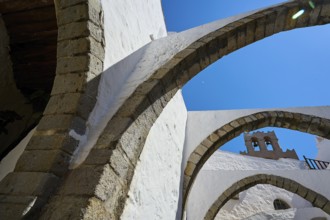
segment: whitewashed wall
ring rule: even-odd
[[[314,218],[319,217],[320,219],[330,219],[328,215],[318,208],[314,208],[306,207],[308,208],[292,209],[277,211],[269,211],[257,214],[245,219],[246,220],[261,220],[270,219],[289,220],[311,220]]]
[[[198,175],[189,195],[186,212],[187,212],[187,219],[192,220],[198,220],[202,219],[215,200],[227,189],[236,182],[246,177],[258,174],[271,174],[291,179],[323,195],[329,199],[330,197],[330,192],[325,184],[330,181],[330,173],[328,170],[320,171],[306,170],[300,161],[289,159],[271,160],[240,155],[238,154],[217,151],[209,160],[202,169]],[[304,203],[297,197],[293,197],[290,203],[297,207],[302,207]],[[253,201],[259,201],[255,197]],[[308,203],[305,203],[308,208]],[[219,164],[216,166],[213,164]]]
[[[112,65],[148,43],[151,41],[166,36],[167,32],[163,16],[161,4],[161,0],[101,0],[104,13],[105,52],[104,70],[108,68]]]
[[[125,220],[168,219],[175,219],[179,203],[182,155],[183,153],[184,137],[187,113],[180,90],[164,109],[160,116],[153,125],[148,136],[135,171],[125,208],[121,219]]]
[[[259,184],[239,194],[239,200],[230,200],[218,213],[215,219],[218,220],[234,220],[245,219],[250,216],[263,212],[270,212],[274,211],[273,201],[276,199],[280,199],[284,201],[289,204],[291,208],[299,208],[312,207],[312,204],[300,197],[286,190],[280,188],[265,184],[261,185]]]
[[[188,116],[187,125],[185,145],[184,159],[184,163],[186,163],[190,155],[199,144],[209,135],[214,131],[218,129],[224,125],[238,118],[264,111],[284,111],[312,115],[325,118],[330,119],[330,106],[318,106],[316,107],[309,107],[287,108],[258,109],[227,110],[213,111],[194,111],[188,112]]]
[[[316,158],[316,159],[324,161],[330,162],[330,140],[325,139],[320,137],[317,137],[316,140],[316,144],[318,151]],[[329,166],[328,167],[329,169]]]

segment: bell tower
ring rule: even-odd
[[[264,158],[269,159],[290,158],[295,159],[299,159],[294,149],[283,152],[278,142],[278,139],[274,131],[268,132],[263,132],[257,131],[259,132],[249,133],[244,133],[244,139],[247,150],[247,153],[246,151],[240,152],[240,154]]]

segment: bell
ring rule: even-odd
[[[258,143],[257,142],[253,142],[253,146],[256,147],[258,146]]]

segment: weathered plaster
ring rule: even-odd
[[[288,112],[299,113],[316,116],[324,118],[330,119],[330,106],[319,106],[317,107],[309,107],[287,108],[258,109],[227,110],[213,111],[194,111],[188,112],[187,128],[186,133],[185,147],[184,158],[184,162],[186,163],[190,155],[201,142],[209,136],[212,132],[238,118],[264,111],[283,111]],[[204,127],[200,132],[199,127]]]
[[[187,209],[187,219],[203,219],[206,213],[214,202],[218,199],[218,197],[234,183],[246,177],[255,175],[256,174],[271,174],[284,177],[293,180],[322,195],[329,199],[330,197],[330,192],[327,187],[324,187],[324,183],[330,180],[329,170],[320,171],[306,170],[299,161],[288,159],[284,159],[277,161],[240,155],[236,155],[232,153],[226,153],[216,152],[214,158],[210,160],[211,162],[202,169],[198,175],[192,188],[188,198]],[[214,164],[218,164],[215,168]]]
[[[316,139],[316,144],[318,151],[317,155],[315,159],[323,161],[330,162],[330,140],[324,138],[318,137]],[[329,169],[329,166],[328,167]]]
[[[175,219],[179,203],[181,168],[181,164],[183,149],[184,137],[187,113],[180,90],[164,109],[162,113],[152,127],[149,133],[142,153],[138,162],[128,195],[130,195],[126,202],[124,211],[121,219],[127,220],[134,219]]]
[[[113,0],[101,0],[104,13],[105,46],[105,53],[104,68],[105,70],[115,63],[124,58],[143,46],[152,41],[166,36],[167,32],[163,16],[161,4],[161,0],[144,0],[140,1],[130,0],[123,0],[119,1]]]

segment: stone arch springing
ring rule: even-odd
[[[25,150],[18,161],[15,170],[4,178],[0,184],[0,191],[4,197],[1,208],[6,210],[0,211],[2,219],[21,218],[23,212],[32,219],[41,214],[41,210],[59,185],[60,180],[68,171],[68,167],[71,156],[79,142],[70,136],[68,132],[73,131],[79,134],[84,134],[86,127],[86,121],[95,103],[98,83],[98,76],[103,70],[103,59],[104,59],[102,10],[100,1],[90,0],[69,1],[53,0],[47,0],[42,2],[35,1],[31,2],[22,1],[9,5],[9,8],[21,7],[20,11],[29,10],[33,4],[41,5],[45,4],[55,6],[56,17],[54,19],[57,25],[57,39],[54,43],[57,52],[55,56],[56,72],[50,98],[34,133]],[[11,196],[17,197],[17,201],[21,201],[20,206],[12,205]],[[28,184],[29,188],[19,183],[24,182]]]
[[[321,209],[330,215],[330,202],[327,198],[297,182],[290,179],[279,176],[274,175],[262,174],[259,174],[247,177],[235,183],[230,187],[224,191],[212,205],[207,212],[203,220],[213,220],[216,216],[219,211],[226,203],[228,201],[232,198],[237,194],[258,184],[268,184],[284,189],[300,196],[310,202],[313,206]]]
[[[322,118],[310,115],[298,113],[279,111],[267,111],[265,112],[261,112],[245,116],[232,121],[218,129],[211,134],[199,144],[189,157],[184,173],[185,177],[184,176],[183,200],[185,204],[194,181],[200,170],[209,157],[221,146],[239,135],[245,131],[250,131],[265,127],[277,127],[300,131],[320,136],[329,139],[330,137],[330,119]]]
[[[137,87],[135,91],[124,103],[110,121],[82,166],[73,172],[94,172],[88,168],[92,166],[101,167],[102,171],[99,176],[99,183],[107,180],[101,178],[102,173],[111,173],[112,179],[117,185],[108,189],[113,188],[116,193],[112,199],[114,204],[109,210],[117,216],[121,214],[133,174],[136,163],[144,145],[146,137],[151,127],[166,105],[178,90],[193,77],[202,70],[225,55],[254,42],[280,32],[302,27],[325,24],[329,22],[330,11],[329,10],[330,2],[322,1],[317,1],[315,10],[307,10],[304,15],[296,20],[291,19],[292,15],[298,10],[301,5],[309,2],[293,1],[259,11],[251,15],[233,22],[213,32],[206,35],[178,53],[165,64],[152,74],[151,77]],[[97,202],[88,207],[92,210],[94,205],[96,206],[106,201],[105,197],[97,196],[94,192],[96,188],[103,187],[101,183],[92,187],[90,196]],[[77,179],[73,178],[64,184],[69,185],[74,185]],[[98,160],[97,164],[94,160]],[[78,195],[82,193],[77,192]]]

